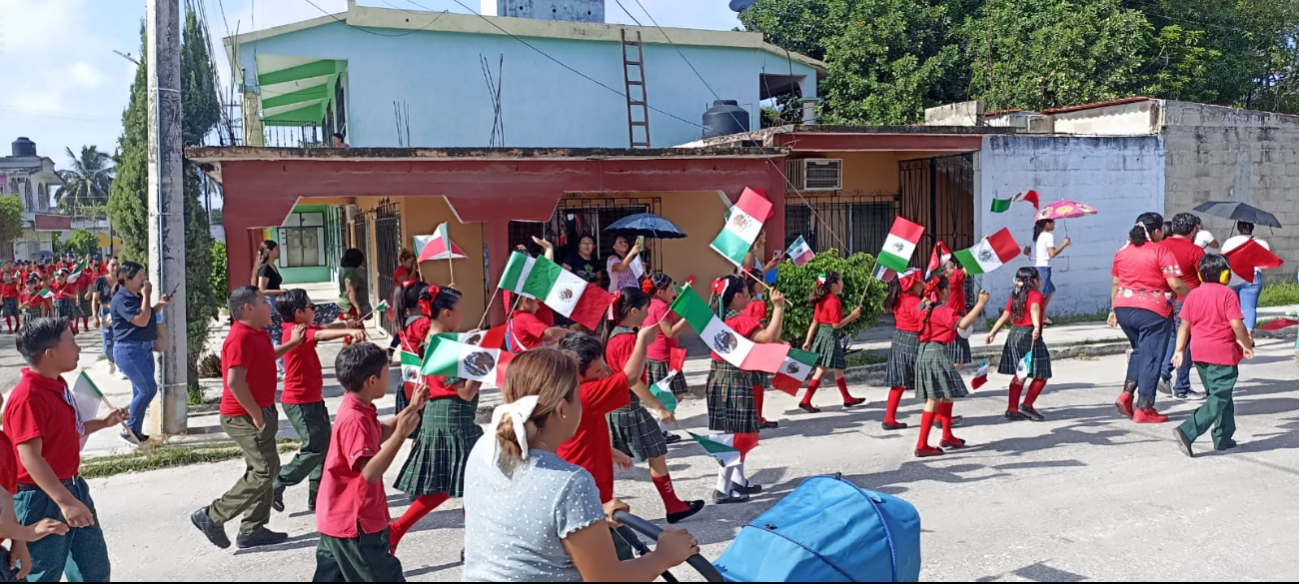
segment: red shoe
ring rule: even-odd
[[[1135,410],[1132,420],[1136,423],[1146,423],[1153,424],[1164,423],[1169,420],[1168,416],[1160,414],[1153,408]]]
[[[943,449],[927,446],[922,448],[917,448],[915,451],[915,456],[919,458],[938,456],[944,454]]]
[[[958,438],[953,438],[952,440],[944,439],[940,441],[940,446],[943,448],[952,450],[964,448],[966,445],[966,441]]]
[[[1123,391],[1116,401],[1116,406],[1118,411],[1123,417],[1134,418],[1134,405],[1133,407],[1134,398],[1133,394]]]

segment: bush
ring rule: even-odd
[[[1260,295],[1258,306],[1262,307],[1272,307],[1299,304],[1299,283],[1286,282],[1265,285]]]
[[[229,295],[227,273],[227,251],[225,242],[213,241],[211,248],[211,270],[210,275],[211,289],[219,304],[223,303]]]
[[[819,274],[832,270],[840,273],[844,280],[844,289],[841,295],[845,315],[858,305],[864,290],[869,289],[862,304],[863,310],[862,317],[842,330],[851,337],[872,326],[883,312],[882,302],[886,294],[886,284],[871,277],[876,264],[874,256],[862,253],[855,254],[847,258],[842,258],[837,250],[832,249],[821,253],[801,268],[789,260],[780,264],[775,288],[784,293],[789,300],[781,337],[797,347],[801,347],[813,318],[813,309],[808,300]]]

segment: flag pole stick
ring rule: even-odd
[[[482,316],[479,324],[477,328],[481,330],[485,323],[495,299],[500,291],[500,287],[498,285],[493,292],[486,306],[485,311]],[[508,321],[508,313],[506,319]],[[510,312],[512,313],[512,308]]]
[[[454,273],[454,267],[453,260],[450,253],[448,259],[450,286],[454,287],[455,280]]]
[[[125,421],[123,421],[120,426],[138,443],[143,444],[138,435],[137,436]],[[114,410],[118,409],[111,404],[106,396],[100,391],[100,396],[101,402],[110,410]]]

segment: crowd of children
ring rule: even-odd
[[[98,254],[82,256],[69,253],[53,257],[40,261],[21,261],[0,263],[0,314],[4,317],[8,334],[15,334],[25,322],[48,316],[56,316],[68,320],[74,335],[90,329],[91,321],[96,319],[93,309],[97,294],[94,284],[97,279],[108,274],[111,257],[105,260]]]

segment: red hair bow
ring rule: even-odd
[[[936,304],[938,300],[939,279],[936,277],[927,281],[922,292],[922,298],[926,300],[931,304]]]
[[[724,277],[713,281],[711,287],[711,291],[713,295],[719,297],[723,296],[729,285],[729,279]]]
[[[922,281],[918,271],[908,271],[907,273],[899,277],[898,281],[901,289],[904,293],[909,291]]]
[[[641,288],[644,293],[649,294],[653,294],[655,287],[651,279],[647,278],[641,284]]]
[[[421,295],[418,304],[421,313],[430,318],[434,317],[432,304],[432,300],[436,298],[440,293],[440,288],[435,285],[430,285],[425,294]]]

